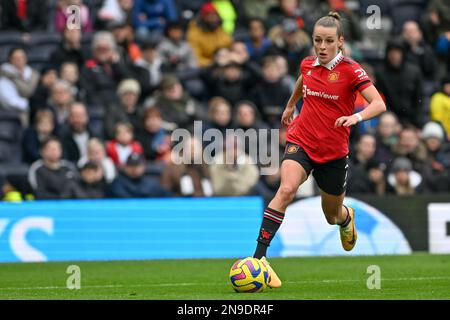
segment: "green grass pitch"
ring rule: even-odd
[[[80,262],[36,263],[0,264],[0,299],[162,299],[167,300],[204,299],[208,300],[255,299],[397,299],[450,299],[450,255],[433,255],[422,253],[404,256],[322,257],[287,258],[269,259],[284,283],[281,289],[269,289],[262,293],[250,294],[234,293],[228,279],[228,272],[235,259],[183,260]],[[69,276],[66,272],[68,265],[78,265],[81,270],[81,290],[67,290],[66,281]],[[371,275],[366,272],[370,265],[378,265],[381,271],[381,288],[369,290],[367,286],[367,280]]]

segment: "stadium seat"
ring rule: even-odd
[[[59,45],[61,41],[62,38],[60,34],[53,32],[52,33],[46,32],[32,32],[31,35],[30,46],[33,47],[39,45],[49,45],[47,44]]]
[[[36,69],[39,71],[43,70],[42,69],[49,61],[52,51],[51,47],[47,47],[47,48],[40,50],[32,48],[27,52],[28,58],[28,63],[31,67]]]
[[[16,31],[1,31],[0,34],[0,47],[6,45],[14,45],[19,46],[23,45],[23,41],[21,33]]]
[[[21,149],[22,127],[20,119],[16,112],[4,110],[0,110],[0,164],[16,164],[21,162],[21,156],[22,154]]]

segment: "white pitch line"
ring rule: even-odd
[[[129,288],[136,287],[165,287],[188,286],[199,286],[197,285],[206,286],[214,286],[221,285],[224,283],[161,283],[157,284],[142,284],[122,285],[124,284],[116,285],[89,285],[81,286],[81,288],[118,288],[125,287]],[[364,282],[365,279],[328,279],[323,280],[319,280],[287,281],[284,283],[296,284],[317,283],[333,283],[356,282]],[[450,276],[446,277],[420,277],[398,278],[382,278],[381,281],[416,281],[439,280],[450,280]],[[18,287],[0,288],[0,292],[3,290],[44,290],[63,289],[67,289],[67,287],[61,286],[49,286],[45,287]]]

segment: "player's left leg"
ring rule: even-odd
[[[347,166],[348,158],[344,157],[327,163],[314,166],[313,175],[321,191],[322,208],[328,223],[334,225],[336,224],[340,226],[340,235],[343,248],[347,251],[352,250],[357,240],[357,232],[355,226],[354,219],[355,217],[353,208],[343,205],[345,195],[348,164]]]
[[[340,226],[340,236],[342,245],[345,250],[348,251],[352,250],[356,243],[357,237],[357,232],[355,226],[354,213],[354,209],[350,207],[343,205],[343,201],[345,196],[345,192],[340,195],[335,195],[329,194],[321,190],[322,209],[325,215],[326,219],[328,223],[334,225],[336,224]]]

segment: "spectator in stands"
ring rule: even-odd
[[[132,73],[124,62],[120,58],[115,41],[111,33],[104,31],[100,31],[95,34],[92,43],[92,47],[93,59],[86,61],[81,73],[81,81],[82,86],[86,92],[86,102],[89,107],[96,107],[105,108],[117,100],[115,93],[119,82],[126,78],[132,77]]]
[[[428,42],[434,44],[437,40],[439,36],[444,34],[444,32],[449,30],[450,26],[450,5],[447,1],[439,0],[433,0],[428,2],[426,11],[424,15],[424,22],[426,34]]]
[[[259,18],[264,21],[267,17],[270,8],[275,6],[277,4],[277,0],[246,0],[241,2],[242,12],[240,12],[244,17],[242,18],[249,20],[253,17]]]
[[[40,151],[41,143],[47,139],[54,134],[55,124],[54,116],[52,112],[48,110],[39,110],[36,114],[33,125],[28,127],[24,132],[22,140],[22,155],[24,163],[30,164],[36,161],[41,158]]]
[[[1,201],[12,202],[21,202],[24,200],[34,200],[34,197],[32,193],[32,190],[28,182],[27,177],[19,174],[8,174],[3,181],[0,178],[0,197]]]
[[[374,158],[376,149],[376,141],[375,136],[367,133],[362,135],[361,135],[356,145],[355,152],[350,158],[348,173],[348,184],[347,191],[350,193],[374,193],[377,191],[377,186],[384,183],[383,168],[386,168]],[[382,195],[385,191],[378,188],[378,193],[379,191]]]
[[[424,127],[422,131],[422,137],[428,152],[428,156],[426,160],[426,164],[423,169],[423,177],[428,191],[433,193],[448,192],[450,191],[450,146],[446,140],[446,136],[443,128],[438,122],[428,122]]]
[[[132,125],[128,123],[124,122],[120,122],[116,124],[115,133],[114,139],[107,142],[106,145],[106,150],[107,154],[112,160],[117,167],[122,167],[126,162],[130,154],[134,153],[139,154],[143,154],[143,149],[141,145],[138,141],[134,140],[134,129]]]
[[[426,43],[423,38],[422,32],[417,22],[411,20],[404,23],[401,36],[406,45],[405,54],[405,60],[420,67],[425,80],[431,81],[433,85],[437,78],[437,73],[438,63],[434,52],[431,46]]]
[[[207,66],[213,63],[215,53],[218,49],[226,47],[230,45],[232,41],[232,37],[222,29],[221,25],[222,21],[217,11],[212,3],[205,3],[202,7],[197,18],[197,19],[191,21],[188,28],[187,35],[188,41],[192,47],[195,55],[200,66],[203,67]]]
[[[61,80],[57,80],[53,85],[51,89],[51,95],[49,99],[45,108],[49,109],[53,113],[55,117],[56,131],[58,131],[60,126],[64,124],[68,118],[70,106],[74,100],[72,93],[71,85],[67,81]]]
[[[39,83],[34,93],[30,98],[29,102],[30,110],[30,119],[29,123],[33,123],[36,111],[45,107],[49,98],[53,84],[58,80],[58,74],[57,69],[50,64],[47,64],[41,71],[41,75]]]
[[[178,16],[177,9],[173,0],[135,0],[132,15],[134,26],[139,38],[146,39],[159,40],[168,22],[175,21]]]
[[[380,115],[376,131],[376,144],[377,148],[376,151],[375,158],[386,165],[390,163],[394,157],[394,148],[397,143],[399,138],[399,134],[402,128],[395,114],[389,111],[388,111]]]
[[[411,162],[414,170],[422,173],[423,166],[427,156],[426,148],[420,140],[419,134],[419,130],[412,126],[407,126],[400,132],[398,141],[393,149],[395,157],[404,157],[408,158]]]
[[[421,118],[422,111],[423,88],[421,70],[415,65],[405,61],[404,44],[397,40],[390,40],[387,45],[384,63],[379,69],[376,75],[378,88],[385,94],[388,108],[395,113],[403,124],[411,124],[419,128],[423,124]]]
[[[60,141],[54,137],[50,137],[41,144],[41,153],[42,159],[35,162],[31,165],[28,174],[28,179],[31,186],[37,199],[68,199],[73,197],[74,189],[77,177],[77,171],[75,166],[71,163],[61,159],[62,155],[62,147]]]
[[[141,52],[139,47],[137,43],[135,42],[133,29],[130,24],[122,23],[112,23],[109,25],[109,29],[113,35],[115,40],[117,44],[117,48],[122,60],[126,63],[134,63],[140,59],[141,59]]]
[[[128,157],[122,169],[120,170],[118,175],[111,185],[109,190],[108,195],[115,198],[139,198],[162,197],[166,197],[170,195],[170,193],[160,185],[157,179],[145,175],[145,157],[141,154],[132,153]]]
[[[170,159],[170,153],[171,145],[169,132],[162,127],[162,118],[160,109],[154,105],[145,109],[143,119],[143,126],[138,135],[138,140],[144,148],[144,154],[147,161],[156,162],[168,162]]]
[[[97,138],[91,138],[88,143],[87,151],[87,155],[82,157],[78,162],[78,167],[83,167],[86,163],[91,162],[95,163],[102,169],[104,178],[107,183],[111,183],[115,179],[117,172],[114,164],[110,158],[106,154],[105,148],[102,142]]]
[[[216,55],[216,63],[208,68],[204,69],[201,75],[202,79],[207,87],[207,92],[209,97],[219,96],[224,97],[233,105],[240,100],[249,96],[249,92],[254,84],[259,78],[251,77],[255,73],[250,69],[248,64],[243,64],[235,53],[227,49],[220,49]]]
[[[47,10],[48,8],[46,0],[42,1],[26,0],[2,0],[0,16],[1,28],[5,30],[18,30],[22,32],[29,32],[39,30],[46,30],[48,19]]]
[[[281,24],[284,19],[288,18],[294,20],[299,28],[303,28],[307,26],[311,28],[315,22],[308,17],[310,16],[304,9],[303,5],[300,5],[300,0],[279,0],[277,5],[270,8],[268,12],[268,16],[266,22],[269,30],[273,27]]]
[[[222,97],[217,96],[210,99],[208,103],[209,107],[208,112],[208,120],[203,123],[203,127],[204,131],[211,129],[215,129],[220,131],[223,136],[225,136],[227,128],[231,128],[232,116],[232,108],[230,104],[226,99]]]
[[[440,60],[440,69],[441,73],[440,76],[442,77],[447,75],[450,71],[450,26],[447,26],[446,30],[441,34],[439,36],[436,42],[435,49],[438,56]]]
[[[282,74],[275,56],[268,56],[263,59],[262,66],[263,80],[254,86],[250,94],[251,100],[259,109],[264,121],[268,123],[272,127],[279,127],[279,120],[286,104],[289,99],[291,92],[289,86],[282,82]]]
[[[249,35],[245,42],[250,58],[254,61],[260,61],[266,54],[268,49],[271,45],[271,41],[266,37],[266,31],[263,19],[257,18],[251,18],[248,23]]]
[[[80,102],[73,102],[70,106],[67,123],[62,126],[59,132],[59,134],[63,147],[64,158],[76,164],[80,158],[87,155],[87,148],[89,139],[92,137],[92,133],[88,126],[89,118],[85,105]]]
[[[82,68],[85,58],[82,48],[81,40],[82,36],[81,30],[76,28],[73,29],[65,28],[63,32],[63,38],[58,48],[53,51],[51,55],[49,60],[53,67],[59,69],[61,65],[65,62],[73,62],[77,64],[78,68]]]
[[[167,25],[165,32],[165,36],[159,45],[158,50],[162,58],[164,70],[171,73],[184,71],[197,68],[198,64],[191,46],[185,39],[185,32],[183,26],[180,22],[172,22]]]
[[[139,130],[141,126],[141,111],[138,102],[141,89],[139,83],[133,79],[125,79],[120,82],[117,90],[117,94],[119,97],[119,104],[113,104],[109,106],[104,118],[104,123],[107,139],[113,139],[116,124],[120,122],[128,122],[137,130]]]
[[[61,66],[59,72],[60,79],[66,81],[71,85],[72,95],[76,100],[81,100],[81,99],[83,95],[81,91],[80,93],[79,87],[80,89],[79,76],[79,70],[77,64],[73,62],[64,62]]]
[[[162,72],[163,60],[159,53],[157,49],[157,43],[152,41],[146,41],[141,47],[141,59],[136,61],[136,65],[140,67],[144,70],[143,74],[150,87],[148,94],[152,93],[156,88],[160,85],[162,77]]]
[[[450,76],[446,76],[441,83],[441,88],[439,91],[432,95],[430,103],[430,114],[431,120],[439,122],[442,124],[446,132],[447,137],[450,141]]]
[[[96,25],[105,26],[109,25],[111,23],[121,23],[132,24],[132,11],[134,3],[134,0],[105,0],[97,15]],[[97,29],[102,29],[101,27]]]
[[[197,197],[212,196],[212,190],[208,166],[202,162],[202,146],[200,141],[193,137],[190,138],[182,141],[182,147],[180,154],[174,154],[173,157],[177,160],[168,164],[162,174],[161,182],[163,187],[170,191],[174,196],[183,197]]]
[[[230,47],[230,60],[236,62],[242,66],[244,73],[249,73],[252,78],[253,76],[255,81],[261,78],[261,71],[260,66],[257,62],[250,60],[250,55],[244,42],[242,41],[234,40]]]
[[[214,193],[216,196],[241,196],[249,194],[252,188],[257,184],[259,177],[259,171],[257,166],[249,156],[244,151],[238,139],[233,136],[228,136],[225,142],[223,152],[215,157],[216,162],[210,166],[210,172]]]
[[[166,74],[161,81],[161,91],[154,97],[146,101],[145,105],[156,105],[160,107],[163,119],[165,123],[164,125],[167,129],[172,130],[178,127],[190,129],[193,125],[193,120],[200,120],[204,118],[203,111],[201,107],[195,99],[191,97],[189,93],[184,90],[183,86],[176,76],[171,74]]]
[[[309,55],[309,51],[311,47],[311,43],[310,36],[303,30],[299,28],[297,23],[293,18],[288,18],[283,20],[281,24],[270,29],[268,37],[271,41],[272,45],[268,50],[271,55],[281,54],[288,60],[289,70],[289,74],[295,77],[298,75],[299,69],[299,62],[304,58]]]
[[[387,181],[388,181],[387,188],[387,193],[394,194],[401,196],[409,196],[422,193],[423,189],[423,178],[418,172],[413,170],[413,166],[411,162],[408,158],[402,157],[394,159],[392,167],[391,172],[388,176]]]
[[[75,28],[80,28],[83,33],[89,32],[93,31],[92,20],[89,9],[86,5],[84,5],[82,0],[58,0],[57,7],[55,15],[55,23],[54,23],[56,31],[60,32],[62,33],[66,28],[68,24],[77,22],[80,24],[72,26]],[[79,11],[71,10],[70,6],[76,6]],[[79,15],[78,20],[73,18],[74,13]]]
[[[26,127],[28,123],[29,99],[32,96],[36,89],[38,84],[40,75],[39,72],[31,68],[27,63],[27,55],[23,48],[15,47],[8,52],[8,62],[4,63],[0,66],[0,108],[18,111],[20,114],[24,115],[23,124]]]
[[[99,199],[105,197],[106,185],[103,175],[103,171],[101,167],[95,162],[89,161],[83,165],[80,169],[80,179],[77,183],[74,189],[74,198],[79,199]]]
[[[267,124],[262,121],[259,113],[256,106],[250,101],[246,100],[242,100],[237,103],[235,107],[235,113],[233,118],[234,128],[237,129],[241,129],[248,134],[248,130],[253,131],[256,135],[256,141],[245,141],[244,148],[245,153],[251,156],[255,156],[259,154],[259,149],[260,143],[265,143],[268,149],[270,146],[270,128]],[[261,130],[266,129],[268,138],[264,141],[260,141],[260,134],[262,134]],[[255,148],[256,154],[253,154],[250,150],[250,148]],[[253,144],[256,142],[256,145]]]

